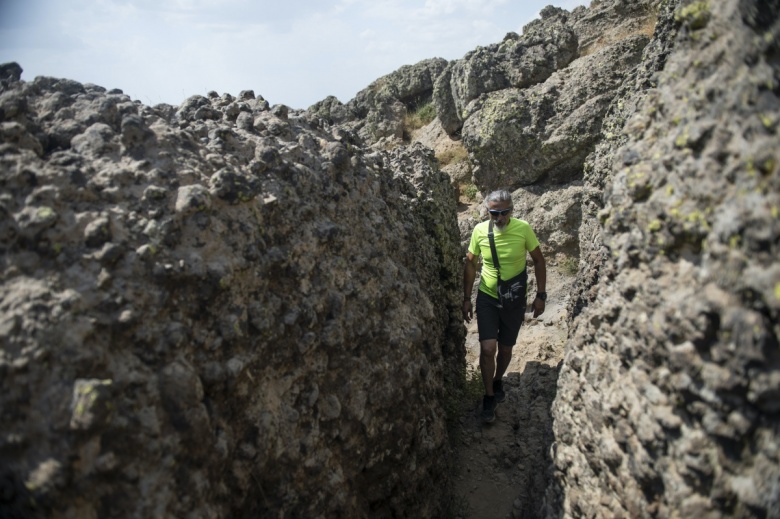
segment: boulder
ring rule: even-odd
[[[577,43],[575,34],[566,23],[568,13],[564,10],[550,6],[542,10],[541,17],[525,26],[522,37],[510,32],[501,43],[478,48],[448,65],[447,69],[437,80],[434,97],[437,114],[445,130],[450,134],[458,132],[471,112],[467,108],[470,102],[485,94],[511,88],[523,89],[542,82],[556,71],[566,66],[576,57]]]
[[[447,61],[440,58],[433,58],[411,65],[406,65],[391,73],[378,79],[357,94],[355,98],[345,104],[330,96],[310,107],[310,112],[322,117],[330,124],[340,124],[348,128],[369,144],[385,139],[400,141],[404,138],[404,120],[407,113],[431,101],[435,82],[447,65]]]
[[[295,516],[299,517],[442,516],[450,486],[448,417],[442,402],[457,386],[464,364],[464,331],[460,315],[461,268],[453,189],[430,150],[419,145],[387,152],[364,149],[349,129],[330,129],[317,115],[268,104],[253,94],[193,96],[177,107],[146,107],[117,92],[52,78],[37,78],[32,84],[19,80],[1,87],[0,158],[2,280],[0,284],[0,406],[4,410],[0,444],[0,517],[38,516],[95,517],[120,511],[124,516],[219,517]],[[409,96],[423,87],[403,83]]]
[[[547,183],[564,183],[575,179],[581,174],[583,161],[593,149],[600,134],[601,124],[616,90],[629,72],[639,63],[644,46],[649,42],[646,36],[633,36],[593,54],[579,59],[563,70],[555,73],[541,85],[523,89],[512,88],[493,92],[471,102],[465,111],[468,115],[462,131],[463,142],[471,153],[476,184],[483,189],[492,189],[500,186],[515,187],[543,181]]]

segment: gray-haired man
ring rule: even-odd
[[[483,257],[479,289],[476,301],[476,309],[480,348],[480,368],[485,389],[482,416],[483,421],[492,422],[495,418],[496,404],[505,400],[502,378],[509,364],[525,312],[525,284],[522,280],[521,304],[511,308],[500,303],[497,290],[499,274],[494,264],[492,249],[496,251],[501,279],[505,281],[513,279],[526,280],[526,253],[530,253],[534,263],[537,293],[532,305],[534,318],[540,315],[545,311],[546,291],[546,265],[537,239],[528,222],[511,217],[513,206],[510,193],[502,189],[489,194],[485,202],[491,219],[475,226],[467,254],[464,270],[464,300],[462,310],[464,319],[469,323],[473,316],[471,294],[476,274],[477,260],[480,255]],[[494,243],[491,247],[489,235],[492,230]]]

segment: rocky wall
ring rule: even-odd
[[[581,276],[583,284],[561,372],[554,407],[554,484],[547,492],[548,517],[780,517],[780,326],[780,175],[780,140],[776,131],[780,115],[780,11],[776,3],[751,0],[664,2],[653,42],[658,52],[647,53],[634,89],[608,120],[621,134],[595,151],[585,178],[589,187],[605,186],[602,200],[592,199],[583,227],[594,240]]]
[[[308,111],[354,132],[366,143],[387,142],[388,146],[379,145],[378,148],[398,146],[408,136],[404,136],[404,125],[407,114],[432,101],[435,80],[446,67],[447,61],[441,58],[430,58],[411,65],[405,65],[393,72],[377,79],[367,87],[357,93],[355,98],[344,104],[334,97],[330,96],[310,107]]]
[[[442,400],[464,365],[463,328],[459,311],[461,270],[454,192],[429,151],[419,146],[370,154],[351,133],[332,127],[315,115],[274,106],[255,94],[193,96],[180,106],[145,106],[116,91],[56,78],[20,79],[21,67],[3,65],[0,98],[0,345],[0,468],[0,514],[4,517],[438,517],[447,498],[449,443]]]

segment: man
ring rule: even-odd
[[[520,306],[511,310],[501,306],[497,295],[498,273],[494,265],[488,233],[492,223],[495,247],[499,261],[498,265],[502,280],[508,280],[523,272],[526,267],[526,252],[530,253],[534,263],[537,293],[533,303],[533,316],[537,317],[544,312],[546,299],[546,264],[536,237],[528,222],[511,217],[513,206],[510,192],[499,190],[489,194],[485,201],[491,219],[475,226],[467,254],[464,270],[464,300],[462,310],[465,321],[470,322],[473,315],[471,294],[475,279],[478,256],[483,255],[481,276],[476,303],[476,309],[480,348],[480,368],[485,389],[482,416],[483,421],[492,422],[495,418],[495,406],[506,399],[502,378],[509,364],[517,337],[524,318],[526,297],[523,292]]]

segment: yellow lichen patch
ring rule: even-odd
[[[775,285],[774,294],[776,299],[780,300],[780,283],[778,283]]]
[[[110,379],[98,380],[83,384],[76,387],[75,395],[75,400],[73,410],[73,420],[78,421],[83,420],[86,413],[92,412],[99,395],[97,388],[101,386],[109,386],[114,382]]]
[[[698,209],[694,209],[689,212],[683,208],[683,210],[679,209],[680,202],[678,201],[677,206],[669,209],[667,214],[671,220],[681,223],[685,231],[691,231],[698,229],[707,232],[711,231],[711,227],[707,217],[712,215],[712,208],[707,208],[703,211]]]
[[[705,27],[710,17],[710,6],[707,0],[695,2],[675,12],[675,21],[684,24],[694,31]]]
[[[649,223],[648,228],[651,232],[656,232],[661,229],[662,225],[660,221],[661,220],[655,219]]]
[[[709,229],[709,225],[704,214],[700,210],[695,210],[686,216],[686,221],[691,224],[695,224],[700,225],[705,229]]]
[[[771,131],[775,129],[776,121],[771,115],[761,113],[757,115],[766,129]]]
[[[44,220],[54,216],[54,211],[50,208],[45,206],[43,207],[38,208],[37,213],[37,217],[42,220]]]
[[[776,162],[774,158],[767,158],[769,159],[765,160],[761,168],[762,172],[765,174],[770,174],[774,172],[776,166]]]

